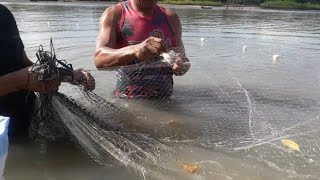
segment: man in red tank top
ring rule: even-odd
[[[172,75],[182,76],[189,70],[190,66],[185,66],[185,62],[190,62],[184,53],[179,53],[175,58],[175,64],[168,66],[163,66],[144,68],[143,70],[139,67],[139,63],[148,61],[153,62],[159,59],[159,54],[173,48],[177,48],[184,51],[184,47],[182,41],[182,30],[180,21],[178,15],[170,10],[157,5],[157,0],[130,0],[121,2],[106,9],[100,20],[100,31],[97,39],[94,62],[97,68],[102,69],[108,69],[113,68],[117,70],[117,74],[118,82],[115,91],[115,95],[119,97],[131,98],[159,98],[171,96],[172,93],[173,81]]]

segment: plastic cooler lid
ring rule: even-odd
[[[9,123],[9,119],[11,118],[0,116],[0,180],[3,180],[3,178],[2,176],[5,165],[5,163],[8,151],[8,141],[7,128]]]
[[[7,133],[7,129],[9,122],[9,118],[7,117],[0,116],[0,136],[4,134],[5,133]]]

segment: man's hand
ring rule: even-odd
[[[138,44],[133,47],[135,50],[135,55],[139,62],[140,62],[151,59],[156,57],[162,52],[166,52],[167,50],[167,48],[164,42],[161,38],[151,37],[149,37],[149,38],[139,44]]]
[[[87,91],[93,91],[95,88],[95,80],[91,74],[87,71],[83,69],[78,69],[73,71],[74,75],[74,82],[71,84],[80,84],[84,86],[84,90]]]
[[[30,91],[37,92],[46,93],[57,92],[61,83],[61,80],[57,79],[53,80],[49,80],[43,81],[38,80],[38,74],[30,72],[29,73],[29,68],[25,68],[21,70],[16,72],[19,77],[20,75],[21,79],[26,79],[20,88],[23,89],[25,89]]]
[[[183,75],[190,69],[191,65],[188,58],[184,55],[180,53],[177,53],[176,56],[175,64],[174,62],[172,68],[174,74],[177,76],[181,76]]]

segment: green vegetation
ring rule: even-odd
[[[162,0],[159,2],[167,4],[182,5],[192,5],[209,6],[221,6],[224,5],[220,2],[215,0],[207,0],[203,1],[199,0]]]
[[[293,1],[286,0],[282,1],[278,0],[276,1],[270,1],[260,4],[260,7],[263,8],[281,9],[291,9],[308,10],[320,10],[320,4],[313,4],[309,2],[307,3],[301,3]]]
[[[289,9],[310,10],[320,10],[320,0],[159,0],[159,2],[164,4],[185,5],[189,5],[210,6],[224,6],[222,5],[237,6],[249,5],[252,6],[260,6],[261,8],[280,9]],[[92,1],[116,1],[114,0],[91,0]],[[63,0],[66,1],[84,1],[82,0]],[[86,1],[90,1],[90,0],[86,0]]]
[[[211,6],[223,6],[224,4],[239,5],[254,5],[259,6],[262,8],[283,9],[290,9],[311,10],[320,10],[320,0],[160,0],[161,3],[169,4],[182,5],[190,5]]]

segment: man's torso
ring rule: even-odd
[[[156,98],[167,97],[171,95],[173,90],[173,74],[171,66],[160,66],[158,64],[155,66],[136,66],[124,67],[117,70],[117,76],[118,80],[115,95],[119,97],[123,97],[131,99],[134,98]],[[175,46],[176,42],[174,33],[167,19],[164,9],[158,6],[155,7],[154,15],[150,18],[145,18],[133,8],[129,1],[121,2],[122,14],[117,33],[117,48],[120,48],[140,43],[151,36],[160,38],[164,40],[167,47],[169,48]],[[160,58],[156,58],[150,61],[156,62]],[[133,59],[131,64],[136,64],[136,60]]]

